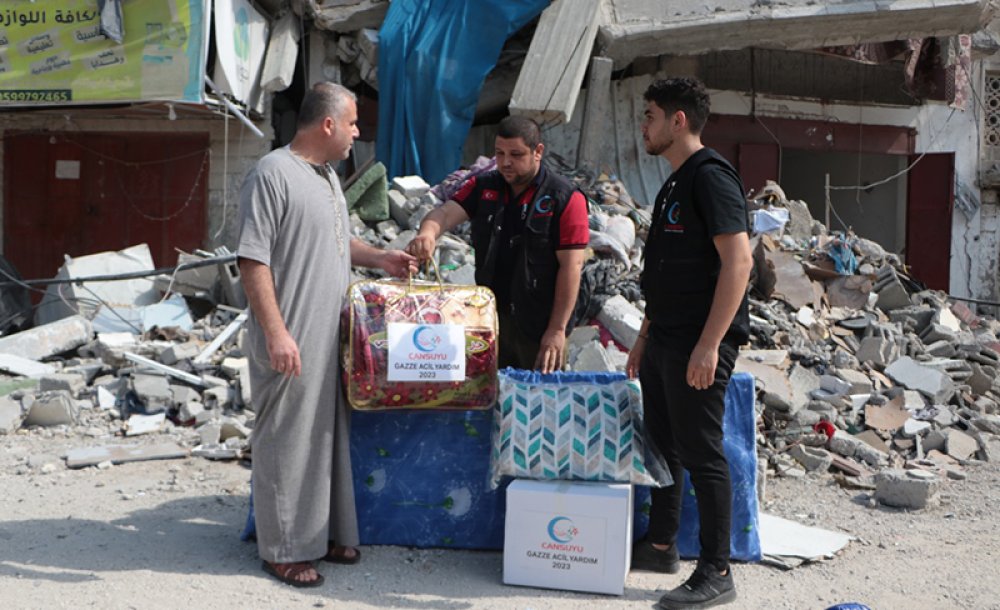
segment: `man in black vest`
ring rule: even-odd
[[[629,377],[639,376],[644,398],[646,423],[654,441],[667,460],[675,485],[653,490],[648,534],[633,550],[632,568],[671,573],[680,571],[676,542],[680,519],[683,468],[689,471],[699,510],[701,554],[695,571],[684,584],[666,593],[659,602],[661,609],[704,607],[731,602],[737,597],[729,564],[731,515],[731,482],[722,440],[724,396],[740,345],[749,339],[749,319],[746,291],[752,263],[747,209],[739,176],[728,162],[701,143],[701,132],[709,114],[709,98],[701,83],[688,77],[656,81],[644,93],[646,108],[642,131],[646,152],[666,158],[673,171],[657,196],[645,251],[641,284],[647,304],[640,332],[626,364]]]
[[[586,197],[567,180],[544,167],[541,162],[544,149],[537,123],[524,117],[508,117],[500,122],[495,142],[496,170],[467,180],[451,199],[429,213],[422,221],[417,235],[406,248],[421,261],[432,257],[439,235],[461,223],[471,219],[472,245],[475,251],[476,283],[491,288],[496,295],[500,330],[499,365],[550,372],[561,368],[565,360],[565,343],[579,287],[585,248],[589,241]]]

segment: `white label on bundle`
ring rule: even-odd
[[[465,381],[465,334],[463,325],[451,324],[388,323],[388,381],[417,381],[432,382]]]

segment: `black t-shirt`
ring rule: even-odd
[[[690,157],[670,176],[657,196],[654,217],[646,247],[646,264],[643,274],[643,289],[647,299],[647,315],[652,323],[653,332],[662,338],[679,339],[692,345],[700,336],[709,313],[721,262],[713,241],[717,235],[749,232],[749,220],[741,182],[734,169],[711,149],[703,148]],[[749,331],[748,303],[745,296],[725,338],[726,342],[738,345],[746,342]]]

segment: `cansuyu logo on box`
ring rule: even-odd
[[[558,516],[549,521],[547,528],[548,534],[553,541],[562,544],[570,543],[579,533],[579,531],[572,520],[564,516]]]

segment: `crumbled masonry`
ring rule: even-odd
[[[933,502],[936,491],[961,475],[962,466],[1000,456],[1000,323],[941,292],[926,289],[907,273],[898,256],[857,235],[833,234],[810,216],[806,203],[787,200],[775,184],[761,200],[748,202],[752,214],[765,207],[787,209],[789,222],[781,229],[751,236],[755,265],[750,284],[751,342],[742,352],[735,369],[753,374],[757,382],[758,452],[762,475],[835,479],[846,487],[872,490],[875,501],[914,510]],[[209,287],[200,291],[217,297],[208,303],[187,293],[192,311],[205,311],[189,330],[155,327],[142,333],[94,332],[86,318],[76,315],[0,339],[0,371],[0,434],[62,434],[79,437],[81,447],[110,451],[127,442],[157,446],[173,440],[175,448],[150,454],[159,457],[191,454],[208,459],[238,459],[248,452],[254,417],[237,308],[216,304],[230,291]],[[620,181],[561,166],[552,167],[574,180],[591,201],[591,240],[576,312],[582,322],[568,340],[569,368],[576,370],[623,370],[645,308],[638,285],[643,247],[652,211],[648,204],[633,201]],[[389,221],[368,222],[352,217],[353,235],[375,246],[405,248],[425,214],[451,195],[468,173],[488,170],[492,160],[481,158],[471,170],[459,170],[432,188],[414,176],[393,178],[387,200]],[[474,260],[467,223],[440,240],[436,258],[442,281],[465,284],[474,282]],[[98,463],[88,459],[73,462],[80,467]],[[25,460],[21,472],[39,470]],[[364,270],[365,277],[377,277],[379,272]]]

